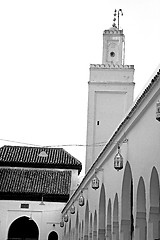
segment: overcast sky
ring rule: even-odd
[[[135,65],[135,98],[157,67],[160,62],[160,0],[107,0],[39,0],[1,0],[0,3],[0,139],[12,140],[19,142],[45,146],[73,145],[86,144],[87,107],[88,82],[89,78],[89,65],[92,63],[102,63],[102,36],[104,30],[110,28],[113,22],[113,17],[114,9],[122,8],[124,16],[120,18],[120,28],[123,28],[126,41],[126,52],[125,63]],[[85,155],[85,147],[76,146],[67,147],[63,147],[77,158],[84,163]],[[0,141],[0,146],[7,144],[19,145],[14,143]]]

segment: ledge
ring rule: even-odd
[[[123,30],[119,30],[118,28],[116,29],[114,29],[104,30],[103,34],[123,34]]]
[[[109,63],[105,64],[90,64],[90,69],[134,69],[134,65],[124,65]]]

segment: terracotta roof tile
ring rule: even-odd
[[[32,169],[10,168],[0,168],[0,195],[3,193],[26,193],[37,194],[58,195],[69,195],[70,193],[71,179],[71,171],[64,171],[42,170]]]
[[[64,168],[76,169],[80,172],[82,168],[82,166],[81,162],[71,155],[65,150],[62,148],[54,148],[36,147],[16,146],[4,146],[0,148],[0,166],[18,166],[27,167],[56,168],[61,168],[66,169]]]

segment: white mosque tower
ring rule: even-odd
[[[115,9],[114,17],[118,16],[118,28],[116,25],[116,19],[115,17],[113,25],[110,29],[103,31],[103,45],[102,64],[90,64],[90,75],[88,91],[88,109],[87,132],[86,164],[85,169],[86,173],[98,156],[104,147],[129,108],[133,102],[134,84],[133,80],[134,76],[134,65],[124,65],[125,41],[125,37],[123,33],[123,30],[119,29],[119,15],[122,14],[122,10],[120,8],[117,12]]]

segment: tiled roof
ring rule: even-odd
[[[80,172],[82,168],[82,165],[80,161],[79,161],[62,148],[54,148],[36,147],[16,146],[4,146],[0,148],[0,166],[17,166],[28,167],[55,168],[59,168],[76,169]]]
[[[1,195],[8,194],[29,194],[34,195],[39,194],[41,197],[43,194],[48,196],[61,195],[65,195],[69,196],[70,192],[71,180],[71,171],[62,171],[46,170],[18,168],[7,168],[4,167],[0,168],[0,197],[1,199]]]

